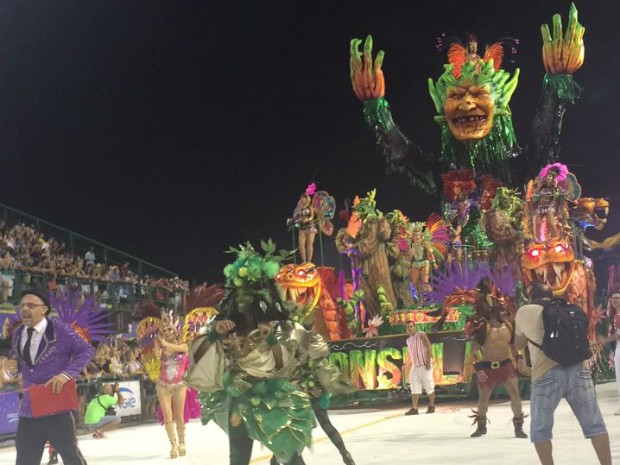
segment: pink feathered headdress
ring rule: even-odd
[[[317,185],[313,182],[306,188],[305,194],[311,197],[312,196],[315,194]]]
[[[550,164],[545,166],[540,172],[538,176],[540,178],[544,178],[551,169],[554,168],[558,170],[558,174],[557,178],[556,178],[558,182],[561,182],[567,178],[569,172],[567,166],[563,164],[559,163]]]

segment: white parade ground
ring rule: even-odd
[[[467,416],[475,406],[475,402],[439,403],[435,414],[425,415],[426,405],[421,405],[419,416],[403,416],[409,405],[401,404],[396,407],[337,410],[330,411],[331,420],[341,432],[348,447],[358,465],[426,464],[535,465],[539,463],[532,444],[526,439],[514,439],[509,402],[504,400],[492,403],[488,415],[490,422],[487,435],[480,438],[470,438],[469,434],[476,430]],[[187,428],[187,443],[188,455],[173,460],[168,458],[169,444],[163,427],[155,424],[125,427],[109,433],[107,439],[94,439],[88,435],[79,436],[79,445],[89,465],[127,464],[138,465],[190,464],[195,465],[228,465],[228,438],[214,423],[204,427],[198,421],[191,421]],[[580,428],[567,403],[563,400],[556,412],[553,445],[556,465],[581,465],[598,463],[589,440],[583,438]],[[611,437],[611,447],[614,463],[620,464],[620,417],[613,414],[620,409],[616,382],[596,386],[600,405]],[[314,431],[314,443],[311,450],[305,451],[304,458],[308,465],[337,465],[342,463],[338,452],[318,426]],[[269,464],[270,452],[256,443],[251,464]],[[7,465],[15,462],[15,447],[0,448],[0,464]],[[529,413],[529,401],[524,401],[524,412]],[[525,418],[525,430],[529,433],[529,418]],[[47,464],[47,451],[42,463]]]

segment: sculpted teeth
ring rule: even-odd
[[[453,120],[457,123],[477,122],[486,120],[486,117],[483,115],[475,115],[473,116],[468,116],[458,117]]]

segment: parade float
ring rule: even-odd
[[[513,127],[510,100],[517,87],[520,70],[503,69],[506,42],[497,41],[479,53],[476,37],[443,44],[449,60],[438,80],[427,80],[443,142],[438,154],[424,150],[407,137],[395,122],[385,95],[384,51],[374,54],[372,37],[350,41],[350,78],[355,95],[363,102],[365,121],[375,136],[378,152],[385,157],[388,172],[407,176],[413,187],[412,198],[421,190],[438,195],[438,214],[432,213],[426,221],[412,221],[398,209],[384,215],[377,207],[377,191],[357,198],[343,216],[346,224],[335,233],[336,248],[349,264],[345,271],[312,264],[307,250],[301,251],[302,265],[286,265],[275,278],[289,298],[306,309],[305,321],[330,340],[331,360],[349,374],[352,384],[361,390],[398,389],[406,386],[403,370],[408,355],[404,325],[411,321],[430,336],[436,386],[457,387],[469,385],[472,373],[471,348],[472,332],[486,322],[476,306],[480,282],[485,278],[494,282],[494,297],[513,312],[525,301],[523,290],[534,281],[547,283],[556,295],[579,305],[589,317],[591,341],[595,343],[595,327],[602,314],[595,306],[595,281],[592,261],[585,255],[589,250],[613,247],[619,240],[617,235],[599,243],[586,238],[588,228],[602,229],[610,204],[604,199],[583,197],[577,175],[560,162],[560,136],[564,112],[578,99],[581,89],[572,76],[584,64],[584,27],[579,23],[576,6],[571,5],[565,33],[560,15],[554,15],[552,28],[542,25],[542,59],[545,71],[539,103],[525,144],[520,146]],[[300,246],[320,235],[325,222],[333,218],[333,209],[312,208],[312,194],[304,194],[289,225],[298,226]],[[594,351],[593,364],[602,360],[600,347]]]

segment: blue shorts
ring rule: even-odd
[[[561,399],[565,398],[569,404],[581,427],[585,437],[589,438],[607,432],[597,400],[594,385],[590,371],[584,368],[582,363],[568,367],[556,366],[532,383],[530,400],[531,420],[531,442],[538,443],[553,439],[552,431],[554,422],[554,413]]]
[[[107,415],[102,418],[98,422],[94,424],[90,424],[86,425],[88,427],[89,431],[93,431],[102,427],[117,420],[118,418],[120,421],[120,417],[111,415]]]

